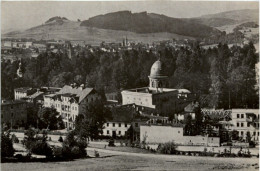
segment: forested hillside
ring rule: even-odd
[[[11,63],[9,60],[1,63],[2,84],[1,88],[2,98],[13,98],[13,88],[24,86],[31,86],[35,87],[44,86],[52,86],[61,87],[75,82],[79,84],[86,84],[90,87],[94,87],[98,90],[104,92],[118,92],[123,89],[138,87],[148,86],[148,76],[152,65],[157,59],[159,54],[166,67],[166,72],[169,77],[170,88],[185,88],[197,94],[198,99],[201,100],[203,106],[221,108],[228,108],[230,98],[231,107],[246,107],[241,104],[247,104],[248,107],[257,107],[258,103],[258,96],[255,87],[256,84],[255,65],[258,59],[254,46],[250,43],[242,48],[238,47],[233,47],[229,49],[227,45],[223,45],[219,44],[217,48],[205,50],[200,48],[198,45],[194,45],[191,50],[183,48],[179,50],[172,48],[161,46],[156,53],[143,50],[132,50],[115,53],[98,50],[92,52],[83,48],[78,48],[79,54],[73,53],[72,59],[69,59],[65,53],[55,54],[49,52],[41,54],[38,58],[26,59],[22,61],[24,76],[23,78],[16,78],[16,72],[18,68],[18,62]]]

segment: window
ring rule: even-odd
[[[121,135],[121,131],[119,131],[119,135]]]
[[[237,114],[237,118],[240,118],[240,114]]]
[[[177,132],[180,133],[180,131]]]
[[[244,118],[244,114],[241,114],[241,118]]]
[[[109,127],[109,123],[107,123],[107,127]]]
[[[77,107],[75,107],[76,112],[77,111]]]
[[[1,118],[3,118],[3,114],[1,114]]]
[[[11,113],[11,117],[13,117],[13,113]]]
[[[243,136],[244,132],[242,130],[241,132],[241,136]]]
[[[127,127],[127,124],[125,122],[125,127]]]
[[[239,127],[239,123],[237,123],[237,127]]]
[[[109,130],[107,130],[107,134],[109,134]]]
[[[253,136],[257,135],[256,134],[256,132],[253,132]]]
[[[247,127],[250,127],[250,123],[247,123]]]
[[[138,127],[138,123],[135,123],[135,127]]]
[[[119,127],[121,127],[121,123],[119,123]]]
[[[241,123],[241,127],[245,126],[244,125],[244,123]]]
[[[115,127],[115,123],[113,123],[113,127]]]
[[[259,136],[259,132],[257,132],[258,137]]]

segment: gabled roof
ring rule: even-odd
[[[36,98],[41,95],[45,93],[43,92],[37,92],[35,93],[26,97],[31,98],[33,99]]]
[[[126,105],[123,106],[115,107],[111,109],[112,115],[112,119],[108,119],[109,122],[123,122],[127,123],[132,122],[132,121],[134,117],[135,111],[132,107],[128,106],[124,106]]]
[[[56,94],[75,94],[78,98],[79,96],[79,103],[88,95],[95,89],[92,88],[87,88],[83,89],[80,87],[73,88],[73,87],[66,85]]]

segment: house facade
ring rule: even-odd
[[[34,94],[37,90],[33,88],[27,87],[20,87],[22,88],[18,88],[14,89],[14,94],[15,98],[13,99],[18,100],[19,100],[27,96]]]
[[[54,94],[50,94],[44,95],[44,107],[53,107],[59,112],[63,119],[66,128],[68,129],[72,129],[75,127],[74,123],[76,118],[79,114],[84,112],[85,109],[89,107],[90,103],[95,101],[97,100],[101,100],[101,96],[92,88],[85,88],[83,84],[79,87],[66,85],[58,92]]]
[[[238,131],[238,136],[245,140],[246,140],[247,136],[247,132],[250,132],[251,140],[257,142],[258,144],[259,138],[259,109],[232,109],[232,130],[234,130]]]

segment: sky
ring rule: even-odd
[[[40,25],[46,21],[50,18],[56,16],[66,17],[70,20],[78,20],[76,19],[85,20],[96,15],[105,14],[111,12],[126,10],[134,12],[138,12],[147,11],[148,13],[152,13],[163,14],[171,17],[180,18],[188,18],[202,16],[200,15],[212,14],[226,11],[244,9],[258,9],[259,5],[257,1],[251,2],[242,1],[238,2],[234,1],[222,1],[215,2],[203,1],[197,2],[199,1],[168,1],[162,0],[160,1],[112,1],[79,1],[75,2],[71,1],[57,1],[53,2],[49,1],[33,1],[35,2],[29,1],[7,1],[1,2],[1,29],[2,33],[4,32],[25,29],[30,28],[34,26]]]

